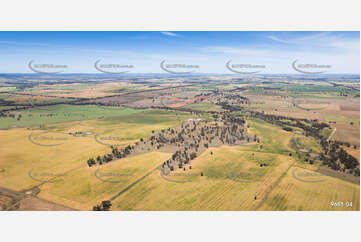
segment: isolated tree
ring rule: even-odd
[[[104,200],[106,201],[102,201],[101,205],[103,209],[103,211],[109,211],[109,210],[112,205],[110,200]]]
[[[92,158],[90,158],[90,160],[89,158],[87,162],[89,167],[91,167],[91,166],[96,164],[95,160]]]

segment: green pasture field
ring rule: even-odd
[[[189,108],[194,110],[205,111],[220,111],[224,110],[219,106],[211,103],[206,102],[203,102],[199,103],[195,103],[189,104],[183,107],[185,108]]]
[[[137,110],[128,108],[120,107],[104,107],[93,105],[62,105],[58,105],[39,107],[16,111],[16,118],[7,117],[5,118],[0,118],[0,129],[7,129],[15,127],[22,127],[37,126],[55,123],[69,122],[73,121],[86,120],[98,118],[104,118],[112,116],[116,116],[142,112],[142,110]],[[21,116],[20,120],[17,120],[20,114]]]

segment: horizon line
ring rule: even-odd
[[[268,75],[304,75],[308,76],[317,75],[360,75],[360,73],[345,73],[347,72],[341,73],[343,72],[337,73],[317,73],[313,74],[293,73],[267,73],[247,74],[225,73],[206,73],[200,72],[179,74],[165,73],[152,72],[126,73],[115,74],[101,73],[77,72],[67,73],[34,73],[12,72],[0,72],[0,75],[12,74],[33,75],[66,75],[83,74],[87,74],[92,75],[96,74],[101,75],[125,76],[128,75],[149,74],[156,74],[175,75],[173,76],[182,75],[236,75],[241,76],[239,75],[246,76]]]

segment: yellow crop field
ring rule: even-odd
[[[355,184],[335,178],[322,175],[322,183],[317,182],[318,176],[309,173],[316,173],[317,166],[306,163],[301,163],[288,155],[292,150],[289,143],[294,134],[258,120],[251,120],[247,122],[250,126],[249,132],[257,135],[260,139],[261,143],[237,146],[224,146],[216,148],[211,148],[194,160],[185,170],[179,169],[170,176],[164,176],[157,170],[129,190],[123,193],[113,201],[113,210],[316,210],[354,210],[359,210],[359,186]],[[353,207],[336,207],[338,201],[352,202]],[[318,144],[307,138],[303,142],[316,150]],[[283,192],[290,192],[289,197],[293,200],[289,203],[281,196]],[[310,182],[301,181],[303,173]],[[301,176],[298,181],[294,176]],[[267,164],[261,168],[260,164]],[[295,167],[301,165],[306,168]],[[333,207],[328,206],[333,202]],[[263,149],[259,149],[262,143]]]
[[[76,168],[86,166],[86,160],[91,156],[108,151],[108,147],[95,142],[93,137],[89,136],[81,136],[77,137],[67,134],[49,131],[35,131],[23,129],[14,129],[10,130],[0,131],[0,143],[5,145],[0,145],[0,166],[2,171],[0,174],[0,185],[18,191],[27,189],[40,184],[42,179],[46,181],[57,175],[60,177],[63,173]]]
[[[76,168],[87,166],[86,162],[89,158],[104,154],[110,151],[110,145],[118,145],[123,146],[133,143],[141,138],[148,137],[155,131],[175,126],[184,120],[187,116],[177,116],[172,113],[169,115],[159,115],[160,122],[147,122],[147,118],[154,116],[152,115],[139,115],[135,116],[129,115],[131,119],[144,118],[144,123],[140,124],[136,122],[128,122],[121,117],[116,120],[99,119],[93,120],[71,122],[54,124],[50,124],[43,128],[31,129],[20,128],[0,131],[0,185],[12,189],[19,191],[28,189],[50,179],[56,175],[60,176],[65,172],[69,171]],[[44,176],[41,178],[36,179],[36,176]]]
[[[336,211],[338,210],[347,211],[353,210],[360,211],[360,185],[345,181],[332,177],[323,175],[314,171],[309,170],[298,167],[292,167],[287,173],[282,180],[270,193],[260,208],[260,210],[291,210]]]
[[[159,171],[155,171],[149,176],[135,186],[129,191],[122,194],[113,201],[115,210],[252,210],[256,208],[260,200],[264,195],[268,187],[274,183],[288,168],[292,163],[292,159],[283,155],[268,153],[256,153],[249,151],[242,151],[237,147],[222,146],[218,148],[211,148],[193,161],[191,165],[192,169],[188,166],[185,171],[176,171],[175,175],[163,178]],[[260,163],[265,163],[269,166],[260,167]]]
[[[58,181],[44,184],[40,187],[41,191],[38,196],[41,198],[71,207],[75,209],[84,210],[91,210],[93,206],[103,200],[109,199],[130,185],[143,177],[150,171],[156,169],[165,160],[169,158],[171,154],[159,152],[149,152],[151,153],[142,154],[126,158],[108,163],[101,166],[87,167],[83,167],[70,172],[63,178]]]

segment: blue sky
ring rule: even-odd
[[[212,73],[231,73],[224,65],[229,60],[241,64],[252,64],[265,65],[266,67],[263,73],[295,73],[290,64],[297,59],[303,63],[316,64],[327,64],[333,66],[327,73],[359,73],[360,63],[360,32],[292,32],[248,31],[244,32],[234,31],[220,32],[204,31],[162,31],[135,31],[133,32],[0,32],[0,73],[32,73],[28,68],[29,61],[33,60],[37,63],[60,64],[69,66],[65,73],[98,73],[94,66],[94,62],[99,59],[104,63],[131,65],[135,66],[130,72],[139,73],[162,73],[159,64],[163,59],[170,63],[199,65],[197,72]]]

